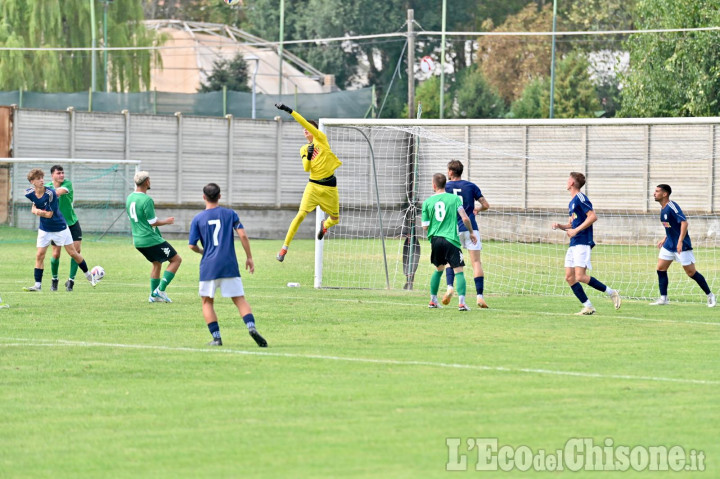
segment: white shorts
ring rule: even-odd
[[[459,237],[462,247],[468,250],[475,250],[482,251],[482,243],[478,229],[473,231],[477,239],[477,243],[473,244],[470,238],[470,232],[467,231],[459,232]]]
[[[575,245],[568,248],[565,259],[565,268],[580,267],[584,267],[590,270],[592,269],[591,262],[591,247],[588,245]]]
[[[221,289],[221,293],[223,297],[237,297],[244,296],[244,290],[241,278],[239,277],[234,277],[232,278],[223,278],[207,281],[200,281],[199,286],[199,296],[214,298],[217,287]]]
[[[73,244],[72,236],[69,228],[67,226],[64,230],[56,232],[47,232],[43,230],[38,230],[37,247],[46,247],[50,245],[51,241],[55,243],[55,245],[60,246],[64,246],[68,245]]]
[[[674,261],[679,261],[682,266],[687,266],[691,264],[695,263],[695,259],[692,250],[684,251],[680,253],[670,251],[663,247],[659,251],[659,259]]]

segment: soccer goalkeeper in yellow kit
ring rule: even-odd
[[[309,180],[304,191],[298,213],[291,223],[282,248],[275,258],[282,263],[287,253],[288,248],[299,227],[309,212],[319,206],[329,217],[322,221],[320,229],[317,234],[317,239],[322,240],[328,229],[339,222],[339,197],[337,189],[337,182],[334,171],[343,164],[330,148],[326,135],[319,130],[316,122],[307,120],[284,104],[277,103],[276,108],[290,113],[297,122],[305,128],[304,135],[309,143],[299,148],[304,170],[310,173]]]

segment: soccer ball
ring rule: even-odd
[[[420,68],[423,73],[429,73],[433,71],[435,67],[435,65],[433,59],[429,56],[424,56],[420,61]]]
[[[241,2],[241,0],[224,0],[225,3],[230,6],[234,6],[240,4]]]
[[[104,268],[98,265],[98,266],[93,267],[90,271],[93,277],[96,281],[99,281],[104,277],[105,273]]]

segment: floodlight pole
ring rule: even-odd
[[[552,42],[551,65],[550,103],[549,112],[549,118],[554,118],[554,92],[555,74],[556,52],[556,29],[557,7],[557,0],[553,0],[553,11],[552,34]]]
[[[281,96],[283,92],[283,78],[282,74],[283,66],[283,52],[284,30],[284,0],[280,0],[280,13],[279,36],[278,54],[279,56],[279,89],[278,93],[279,97],[278,100],[281,101]],[[294,107],[298,107],[295,104]]]
[[[441,61],[440,84],[440,107],[439,118],[443,120],[444,101],[444,97],[445,53],[445,43],[446,21],[446,17],[447,7],[446,9],[447,0],[443,0],[442,7],[442,24],[441,47]]]
[[[97,41],[95,29],[96,27],[95,21],[96,23],[94,4],[94,0],[89,0],[90,5],[91,23],[91,40],[92,44],[91,61],[91,92],[95,92],[96,88],[96,53],[95,49],[97,45]]]
[[[108,90],[108,31],[108,7],[111,0],[104,0],[103,28],[104,42],[104,91]]]

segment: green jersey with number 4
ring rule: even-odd
[[[131,224],[133,239],[133,243],[136,248],[141,248],[153,246],[163,243],[165,241],[162,237],[157,227],[153,227],[148,221],[156,218],[153,199],[146,194],[141,192],[133,192],[128,197],[126,201],[126,210]]]
[[[432,196],[425,200],[422,205],[422,225],[428,227],[428,238],[431,239],[436,236],[441,236],[447,239],[451,243],[461,249],[457,226],[458,209],[463,207],[462,198],[456,195],[448,193],[440,193]]]

